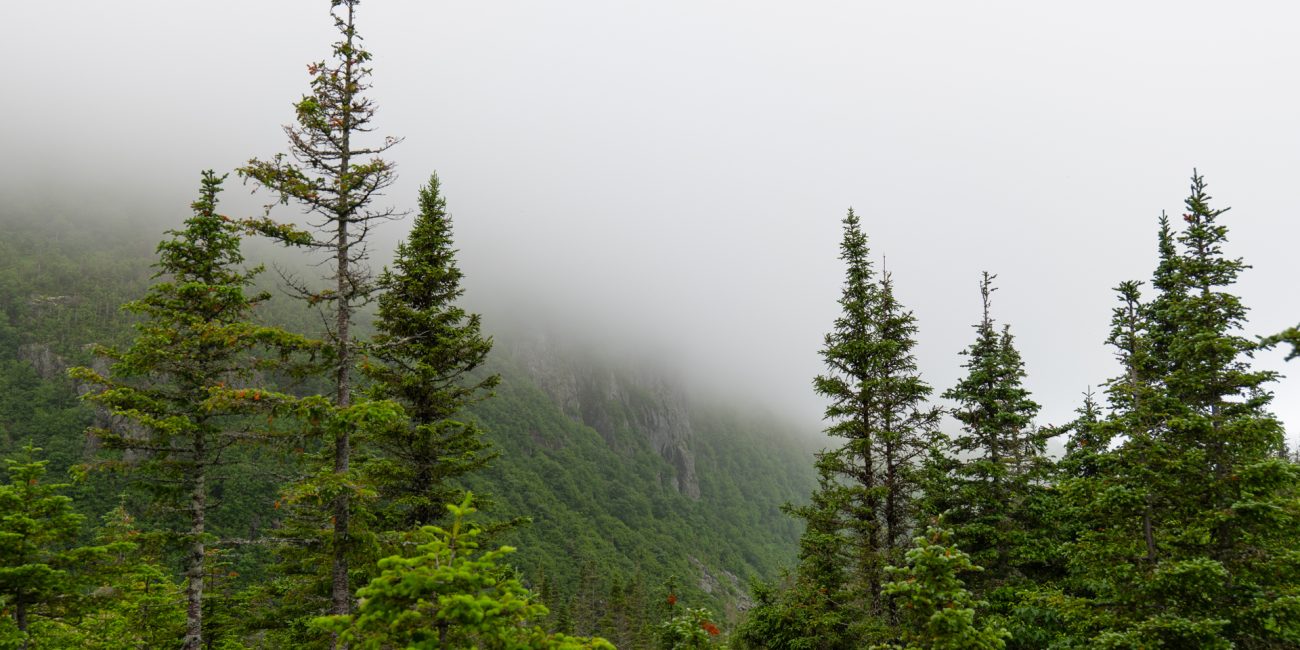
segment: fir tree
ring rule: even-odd
[[[0,486],[0,602],[11,615],[16,629],[15,647],[26,650],[30,642],[29,629],[34,613],[58,600],[70,598],[77,591],[72,571],[78,561],[75,543],[83,517],[73,510],[71,498],[58,494],[69,485],[44,482],[47,461],[35,458],[40,450],[28,444],[19,457],[5,459],[9,483]]]
[[[952,414],[962,425],[962,433],[952,439],[943,463],[947,471],[937,487],[930,487],[930,508],[943,516],[944,524],[952,528],[958,544],[989,571],[991,584],[1013,582],[1023,577],[1025,566],[1038,554],[1027,551],[1038,537],[1030,502],[1036,495],[1047,464],[1044,439],[1031,423],[1039,408],[1022,382],[1025,375],[1024,364],[1016,348],[1008,326],[997,328],[990,314],[993,275],[984,272],[980,285],[984,313],[976,328],[976,339],[965,352],[967,375],[942,396],[958,403]]]
[[[253,159],[238,172],[273,192],[281,203],[297,202],[316,221],[313,236],[265,219],[246,222],[272,238],[323,252],[332,263],[328,289],[315,291],[309,283],[293,283],[297,293],[309,303],[323,308],[332,354],[333,413],[320,413],[320,419],[334,423],[314,430],[328,437],[323,461],[325,468],[289,492],[299,508],[321,499],[328,503],[330,535],[326,541],[330,567],[330,613],[342,615],[351,611],[351,560],[361,552],[354,529],[355,500],[364,496],[362,484],[351,460],[358,432],[355,424],[387,407],[361,404],[361,412],[354,410],[354,369],[358,344],[352,333],[356,310],[371,300],[375,287],[366,265],[366,239],[373,226],[401,215],[393,209],[372,209],[371,204],[396,178],[392,163],[378,157],[400,141],[391,136],[374,145],[362,145],[361,138],[372,130],[376,106],[365,94],[369,87],[371,53],[362,48],[355,24],[357,0],[331,0],[331,14],[341,37],[333,46],[333,63],[319,62],[307,66],[312,77],[309,94],[295,104],[297,125],[286,126],[291,160],[282,154],[268,160]]]
[[[933,438],[940,411],[923,406],[931,390],[918,376],[912,351],[916,329],[914,317],[896,301],[889,273],[876,277],[858,218],[851,209],[845,217],[841,257],[848,268],[840,302],[842,311],[821,352],[829,371],[814,380],[815,391],[831,401],[825,412],[830,436],[845,439],[841,446],[822,453],[817,466],[822,480],[810,506],[793,510],[808,522],[801,557],[801,579],[826,580],[816,588],[835,588],[823,604],[842,613],[851,642],[871,641],[894,617],[882,594],[884,567],[901,559],[907,532],[913,520],[918,464]]]
[[[877,650],[1001,650],[1006,645],[1007,631],[990,624],[976,626],[976,609],[981,605],[971,595],[958,575],[964,572],[979,572],[984,570],[972,562],[969,556],[952,543],[952,531],[931,526],[924,537],[915,538],[915,547],[907,553],[906,567],[888,567],[895,580],[885,584],[885,593],[899,603],[903,616],[903,645],[886,644],[874,646]]]
[[[361,603],[356,615],[324,617],[314,623],[338,633],[340,641],[358,650],[397,647],[417,649],[455,647],[497,649],[529,648],[563,650],[612,649],[612,645],[600,638],[579,638],[549,633],[535,625],[549,613],[502,562],[514,549],[507,547],[482,552],[476,539],[483,531],[465,521],[475,510],[468,492],[459,506],[448,506],[451,514],[450,528],[427,526],[421,529],[425,539],[413,557],[393,556],[380,561],[381,574],[358,592]]]
[[[232,447],[257,438],[238,417],[291,401],[285,395],[250,386],[257,370],[277,366],[278,355],[260,361],[252,354],[260,349],[290,350],[311,347],[307,341],[274,328],[255,325],[250,320],[253,307],[269,296],[246,294],[260,268],[241,269],[239,225],[215,211],[223,178],[209,171],[203,173],[199,200],[193,203],[194,215],[158,246],[158,281],[142,299],[126,304],[125,309],[143,317],[132,345],[124,350],[100,347],[96,352],[114,361],[108,378],[89,368],[72,369],[72,377],[101,387],[85,396],[131,425],[92,430],[107,448],[124,453],[123,459],[104,462],[142,478],[153,499],[171,511],[184,513],[183,520],[170,524],[175,539],[184,547],[188,625],[183,648],[195,650],[203,646],[204,561],[211,536],[207,529],[214,485],[220,478]]]
[[[379,363],[367,365],[375,396],[394,399],[405,407],[411,424],[378,435],[377,442],[382,456],[367,467],[390,514],[390,526],[412,528],[439,523],[446,513],[444,503],[460,501],[460,491],[452,481],[485,465],[493,457],[476,422],[455,419],[469,403],[482,398],[499,382],[498,374],[474,379],[468,375],[484,363],[493,342],[481,334],[481,316],[468,313],[455,303],[464,293],[453,247],[451,222],[436,173],[419,192],[419,213],[406,240],[398,246],[393,268],[384,270],[377,283],[385,291],[379,298],[375,326],[377,333],[368,349]]]
[[[1160,224],[1160,262],[1155,277],[1156,297],[1137,308],[1133,287],[1121,287],[1122,307],[1117,310],[1111,342],[1120,350],[1126,373],[1111,384],[1112,416],[1099,426],[1121,444],[1104,457],[1093,488],[1079,492],[1093,497],[1085,512],[1090,529],[1074,549],[1076,570],[1109,630],[1094,639],[1099,648],[1144,646],[1283,648],[1300,642],[1300,559],[1295,550],[1300,539],[1299,475],[1296,467],[1276,457],[1282,446],[1282,427],[1266,409],[1271,397],[1265,387],[1276,374],[1251,370],[1248,359],[1256,344],[1239,334],[1247,312],[1239,299],[1225,290],[1247,266],[1222,254],[1228,230],[1218,220],[1227,210],[1211,208],[1203,179],[1194,174],[1182,232],[1173,236],[1165,218]]]

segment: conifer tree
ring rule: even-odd
[[[929,506],[953,530],[956,542],[989,572],[988,583],[997,584],[1012,582],[1023,577],[1023,570],[1035,554],[1027,551],[1038,536],[1030,505],[1047,466],[1044,439],[1031,423],[1039,408],[1022,382],[1026,372],[1007,325],[997,329],[990,314],[993,275],[985,272],[979,285],[984,309],[981,320],[975,325],[977,339],[962,353],[966,358],[967,375],[942,395],[958,404],[952,415],[962,424],[962,433],[953,438],[941,463],[946,475],[939,479],[939,486],[929,487]]]
[[[506,547],[480,552],[477,538],[483,531],[465,520],[475,512],[470,494],[458,505],[449,505],[451,520],[449,528],[427,526],[422,529],[423,540],[412,557],[394,556],[380,560],[381,574],[357,592],[362,601],[356,615],[323,617],[314,623],[338,633],[340,641],[360,650],[398,647],[418,649],[457,648],[513,649],[518,648],[565,650],[597,649],[612,650],[613,646],[601,638],[581,638],[549,633],[535,625],[549,613],[501,561],[515,549]]]
[[[1107,342],[1113,349],[1124,373],[1109,382],[1107,389],[1111,411],[1110,417],[1090,428],[1104,440],[1121,439],[1122,453],[1106,454],[1102,458],[1109,498],[1094,504],[1097,508],[1090,515],[1107,536],[1124,535],[1139,547],[1131,548],[1107,544],[1100,547],[1127,554],[1140,551],[1148,565],[1157,562],[1160,554],[1157,542],[1162,527],[1157,512],[1167,504],[1166,497],[1178,491],[1176,474],[1168,463],[1175,453],[1166,436],[1161,435],[1169,408],[1174,404],[1162,388],[1160,378],[1169,367],[1167,351],[1175,335],[1176,323],[1166,321],[1170,305],[1182,292],[1176,272],[1177,260],[1167,217],[1161,215],[1158,239],[1160,260],[1153,282],[1162,289],[1158,298],[1145,305],[1141,301],[1140,282],[1122,282],[1115,290],[1120,304],[1112,310],[1112,327]],[[1106,562],[1125,561],[1120,557],[1109,557]]]
[[[389,526],[409,529],[439,523],[446,514],[445,504],[462,499],[454,479],[484,466],[492,457],[477,423],[455,419],[468,404],[485,396],[499,381],[498,375],[470,379],[469,374],[484,363],[493,342],[481,333],[481,316],[468,313],[455,303],[464,293],[453,247],[452,224],[436,173],[419,192],[419,213],[405,242],[399,244],[393,266],[382,273],[378,282],[384,293],[379,297],[374,340],[367,348],[376,362],[366,366],[376,396],[393,399],[404,406],[411,423],[376,436],[381,456],[367,467],[389,512]]]
[[[1211,599],[1210,611],[1229,614],[1228,638],[1238,646],[1275,647],[1300,642],[1300,579],[1294,554],[1300,539],[1300,475],[1275,457],[1283,445],[1283,428],[1267,409],[1273,395],[1264,387],[1278,377],[1276,372],[1251,370],[1248,359],[1256,344],[1240,334],[1247,312],[1239,298],[1225,290],[1247,266],[1240,260],[1224,256],[1227,228],[1218,220],[1228,209],[1212,209],[1203,178],[1194,172],[1184,218],[1186,225],[1177,238],[1182,250],[1178,272],[1187,293],[1169,309],[1179,329],[1168,350],[1168,372],[1163,383],[1170,398],[1177,401],[1176,415],[1168,420],[1168,438],[1181,456],[1179,465],[1185,489],[1173,512],[1185,525],[1176,543],[1180,555],[1193,562],[1205,556],[1211,574],[1222,574],[1222,597]]]
[[[1056,476],[1062,480],[1095,476],[1098,470],[1098,459],[1105,451],[1111,441],[1101,436],[1098,427],[1102,417],[1101,408],[1096,401],[1094,392],[1090,389],[1083,394],[1083,403],[1075,411],[1077,417],[1063,428],[1069,435],[1065,445],[1065,453],[1056,468]]]
[[[951,531],[930,526],[924,537],[915,538],[915,547],[907,552],[905,567],[888,567],[895,580],[885,584],[885,592],[901,604],[903,614],[902,639],[905,645],[884,644],[873,646],[877,650],[1000,650],[1006,646],[1007,631],[991,624],[975,625],[976,609],[980,604],[971,595],[958,575],[964,572],[979,572],[984,569],[972,562],[970,556],[953,544]]]
[[[106,552],[98,556],[91,578],[93,588],[85,598],[76,616],[68,617],[61,628],[47,632],[51,638],[50,647],[74,647],[86,650],[118,650],[122,648],[151,648],[172,647],[185,636],[187,623],[185,590],[162,563],[157,537],[141,532],[124,506],[120,505],[104,515],[94,542]],[[205,633],[205,644],[212,646],[212,637]]]
[[[372,131],[376,105],[368,98],[371,54],[363,48],[354,21],[359,0],[331,0],[331,14],[341,39],[333,45],[333,61],[309,64],[310,92],[295,104],[296,125],[286,126],[290,156],[280,154],[268,160],[253,159],[238,172],[274,193],[281,203],[295,202],[308,214],[315,234],[305,234],[296,228],[277,224],[268,218],[246,222],[272,238],[323,253],[330,260],[329,289],[317,290],[309,283],[293,283],[297,293],[311,305],[321,306],[332,356],[333,412],[319,415],[331,424],[314,430],[326,437],[325,472],[318,472],[291,491],[296,505],[302,508],[319,499],[328,502],[330,535],[326,541],[330,568],[330,612],[339,616],[351,611],[351,561],[359,551],[354,523],[356,500],[363,496],[363,484],[351,460],[357,441],[356,421],[368,418],[353,407],[377,416],[381,405],[354,405],[354,370],[358,345],[352,332],[356,310],[372,300],[375,286],[366,265],[368,232],[380,223],[402,216],[394,209],[374,209],[371,204],[396,180],[393,164],[379,156],[400,141],[390,136],[374,144],[363,144],[363,137]]]
[[[816,579],[828,582],[815,588],[838,588],[823,602],[832,610],[840,610],[850,628],[847,638],[853,643],[873,640],[893,619],[893,613],[882,593],[885,567],[902,559],[906,535],[916,515],[913,500],[918,487],[917,465],[933,440],[940,411],[924,406],[931,389],[918,376],[912,351],[916,329],[914,317],[895,300],[890,274],[875,275],[858,216],[850,209],[843,221],[844,233],[840,254],[847,268],[840,304],[842,311],[821,352],[828,371],[814,380],[815,391],[830,401],[825,413],[828,435],[844,439],[840,447],[823,452],[818,462],[820,488],[811,505],[793,511],[808,522],[801,561],[819,563]]]
[[[1194,173],[1182,232],[1173,236],[1166,218],[1160,223],[1160,262],[1153,282],[1158,294],[1148,303],[1138,305],[1133,285],[1122,286],[1111,342],[1119,351],[1126,373],[1111,384],[1112,416],[1098,426],[1120,444],[1102,458],[1094,489],[1079,491],[1094,499],[1084,510],[1089,530],[1072,549],[1076,573],[1109,629],[1094,640],[1099,647],[1221,647],[1284,648],[1300,642],[1300,567],[1295,550],[1300,539],[1300,476],[1296,467],[1276,457],[1282,445],[1282,427],[1266,409],[1272,395],[1265,388],[1276,374],[1252,370],[1247,359],[1256,345],[1239,334],[1247,312],[1239,299],[1226,291],[1246,265],[1222,253],[1228,230],[1218,220],[1227,210],[1211,208],[1203,179]]]
[[[41,607],[74,594],[76,590],[72,571],[79,561],[75,546],[82,517],[73,510],[71,498],[58,493],[68,485],[44,483],[47,462],[36,457],[40,450],[28,444],[18,458],[5,458],[9,483],[0,486],[0,602],[11,615],[16,629],[15,647],[26,650],[30,641],[29,630],[33,613]]]
[[[175,540],[183,546],[188,620],[183,648],[190,650],[201,648],[205,559],[211,536],[207,529],[214,483],[221,478],[231,447],[257,439],[238,418],[289,401],[284,395],[250,385],[258,370],[276,366],[278,355],[259,361],[252,354],[261,348],[286,352],[310,347],[309,342],[281,330],[251,323],[251,312],[268,294],[246,294],[260,268],[242,269],[239,225],[215,211],[223,178],[210,171],[203,172],[199,199],[193,203],[194,215],[158,246],[158,281],[142,299],[126,304],[125,309],[142,317],[133,345],[124,350],[100,347],[96,352],[114,361],[107,378],[89,368],[72,369],[71,376],[101,388],[85,396],[132,425],[92,430],[105,447],[129,455],[130,460],[107,460],[106,464],[139,476],[152,498],[183,517],[169,526]]]
[[[1124,618],[1135,616],[1147,605],[1144,588],[1162,555],[1160,542],[1176,524],[1163,517],[1170,496],[1179,490],[1170,464],[1172,452],[1161,432],[1165,402],[1158,381],[1160,363],[1156,358],[1156,339],[1164,335],[1150,317],[1154,303],[1143,304],[1139,282],[1122,282],[1116,289],[1118,304],[1113,310],[1109,343],[1123,372],[1106,385],[1110,412],[1103,418],[1089,401],[1075,425],[1065,459],[1061,462],[1063,507],[1070,515],[1067,526],[1073,535],[1065,547],[1071,574],[1066,583],[1072,593],[1090,602],[1106,601],[1109,616]],[[1176,259],[1166,245],[1172,238],[1163,215],[1158,239],[1161,261],[1157,275],[1172,273]],[[1103,623],[1076,623],[1075,635],[1093,636],[1113,625],[1113,620]],[[1160,282],[1167,287],[1176,279],[1168,276]]]
[[[857,611],[843,606],[851,576],[846,570],[848,538],[840,532],[840,514],[849,491],[828,473],[821,471],[818,484],[807,507],[785,507],[788,513],[804,518],[806,527],[799,543],[799,563],[795,572],[774,585],[756,582],[752,585],[754,603],[730,640],[743,648],[794,650],[805,650],[859,647],[850,626]],[[821,467],[824,452],[818,455],[817,468]]]

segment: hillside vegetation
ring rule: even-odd
[[[537,337],[497,340],[497,351],[484,372],[503,376],[494,396],[469,408],[499,455],[484,471],[466,478],[463,485],[488,500],[480,515],[491,521],[515,523],[492,537],[521,549],[510,560],[553,610],[551,617],[578,633],[628,638],[633,622],[623,621],[634,611],[655,612],[670,592],[732,618],[748,603],[750,579],[770,580],[792,562],[801,526],[780,510],[783,503],[804,501],[812,486],[811,449],[767,413],[692,400],[680,387],[643,370]],[[93,459],[97,447],[84,430],[106,416],[77,399],[77,388],[64,376],[69,365],[94,362],[88,344],[127,340],[133,319],[119,308],[149,285],[153,260],[144,232],[161,232],[154,222],[106,224],[5,214],[0,309],[0,456],[11,456],[28,442],[44,450],[51,476],[60,477]],[[268,449],[244,456],[220,485],[221,505],[213,512],[213,533],[218,537],[258,539],[276,524],[277,476],[293,473],[292,461]],[[146,531],[157,510],[117,475],[95,471],[66,491],[89,521],[99,521],[122,503]],[[268,578],[268,549],[235,547],[224,560],[239,573],[230,590]],[[315,314],[270,300],[264,317],[310,331]],[[558,391],[564,383],[583,387],[581,405]],[[654,614],[646,614],[636,633],[643,635]],[[623,593],[635,593],[640,602],[627,601]],[[619,598],[625,612],[609,604]]]

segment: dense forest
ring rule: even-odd
[[[385,155],[401,138],[375,138],[369,60],[355,25],[357,0],[331,0],[338,37],[329,59],[309,64],[310,87],[296,105],[285,153],[250,160],[232,173],[273,203],[263,215],[234,217],[220,210],[230,175],[196,170],[198,189],[188,217],[164,220],[52,214],[0,205],[0,612],[2,648],[718,648],[1300,648],[1300,458],[1269,408],[1277,373],[1252,368],[1253,354],[1279,345],[1300,356],[1300,331],[1247,335],[1247,308],[1232,290],[1247,263],[1229,254],[1227,216],[1194,170],[1182,212],[1154,221],[1152,276],[1119,284],[1105,348],[1121,369],[1098,393],[1083,394],[1073,422],[1042,427],[1011,326],[997,319],[996,276],[985,272],[959,382],[935,388],[922,377],[913,352],[922,331],[886,270],[877,267],[863,221],[851,208],[842,221],[840,311],[820,349],[825,368],[809,388],[825,400],[825,437],[815,448],[765,411],[691,395],[666,377],[562,339],[495,329],[467,309],[446,193],[436,173],[420,189],[411,214],[376,203],[397,176]],[[409,215],[412,227],[384,267],[369,259],[372,230]]]

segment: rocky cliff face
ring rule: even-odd
[[[77,395],[81,397],[95,388],[90,385],[68,379],[68,370],[73,366],[66,359],[53,351],[49,345],[37,343],[20,345],[17,351],[18,359],[30,365],[43,380],[51,382],[70,382]],[[94,406],[92,426],[120,431],[141,433],[142,429],[137,423],[111,414],[101,406]],[[100,439],[92,434],[87,434],[85,452],[88,456],[100,448]],[[107,374],[109,370],[109,363],[107,359],[97,357],[89,364],[96,372]]]
[[[700,490],[691,447],[694,435],[686,406],[685,395],[664,378],[644,370],[613,370],[608,363],[580,363],[583,356],[545,337],[532,337],[520,342],[514,342],[504,351],[529,374],[567,416],[597,431],[611,448],[621,453],[629,453],[642,444],[648,445],[674,469],[673,474],[660,479],[680,493],[693,499],[700,499]]]

